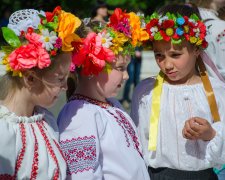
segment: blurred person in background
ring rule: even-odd
[[[103,23],[106,23],[107,21],[108,13],[108,9],[107,4],[101,1],[97,1],[97,3],[95,7],[93,9],[91,15],[91,21],[99,21]]]

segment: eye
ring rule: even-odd
[[[179,53],[175,53],[171,55],[171,57],[176,58],[180,57],[181,54]]]
[[[114,68],[119,71],[125,71],[126,69],[127,68],[123,66],[119,66],[119,67]]]

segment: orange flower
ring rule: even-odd
[[[131,12],[130,14],[129,12],[130,18],[130,23],[132,31],[131,34],[132,32],[132,40],[131,44],[134,46],[136,46],[140,44],[140,42],[144,41],[149,39],[149,36],[147,32],[144,28],[141,28],[141,24],[140,17],[135,14],[136,13]]]
[[[81,25],[81,22],[79,18],[78,18],[74,15],[70,13],[64,12],[66,11],[61,10],[58,17],[59,19],[58,34],[58,35],[62,40],[62,51],[73,51],[73,47],[71,43],[74,41],[79,41],[79,36],[75,35],[74,33],[77,28]]]

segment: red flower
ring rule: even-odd
[[[170,37],[166,35],[165,31],[161,30],[160,29],[160,33],[163,38],[163,40],[168,41],[170,41],[171,38]]]
[[[79,51],[80,52],[74,53],[73,58],[73,63],[74,65],[82,68],[80,72],[84,75],[98,75],[104,68],[107,62],[111,63],[115,58],[114,54],[111,50],[104,47],[102,45],[101,39],[96,33],[92,32],[88,34],[88,36],[84,39],[83,44],[83,45]]]
[[[154,38],[154,36],[152,36],[152,32],[150,31],[152,27],[153,27],[157,26],[158,28],[158,21],[160,20],[156,19],[152,19],[146,26],[146,31],[147,31],[149,35],[151,40],[155,39]]]
[[[183,17],[185,21],[184,25],[188,24],[188,19],[190,19],[186,16]]]
[[[173,20],[165,20],[162,24],[162,28],[167,29],[168,28],[172,28],[174,25],[175,24]]]
[[[203,39],[202,46],[204,49],[208,47],[208,43],[205,39],[204,41]]]
[[[53,17],[59,13],[60,10],[61,12],[61,8],[62,7],[58,6],[52,11],[54,12],[45,12],[46,17],[47,21],[48,22],[52,22],[53,21]]]

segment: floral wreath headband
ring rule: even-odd
[[[8,27],[3,27],[2,30],[3,36],[8,45],[1,47],[1,53],[0,57],[2,60],[2,64],[6,66],[6,72],[12,72],[12,76],[22,76],[22,72],[29,69],[36,68],[42,69],[50,66],[52,58],[60,52],[72,52],[74,48],[72,43],[80,40],[79,36],[74,33],[81,23],[80,19],[70,13],[63,11],[60,6],[58,6],[51,12],[38,11],[33,9],[29,9],[21,10],[15,12],[10,16],[9,21]]]
[[[107,24],[100,27],[94,28],[94,32],[89,32],[86,38],[82,39],[82,43],[79,46],[78,50],[74,53],[73,58],[73,65],[81,70],[81,74],[88,76],[97,75],[104,70],[105,72],[109,73],[112,68],[110,64],[115,60],[116,55],[120,54],[125,55],[131,55],[134,50],[136,46],[141,46],[142,42],[148,40],[149,36],[146,30],[145,31],[144,17],[133,12],[128,13],[124,11],[117,7],[112,15],[111,15]]]
[[[179,44],[184,40],[186,40],[192,44],[193,44],[204,49],[208,46],[208,44],[206,40],[205,41],[206,31],[206,27],[196,14],[192,14],[190,17],[186,16],[182,16],[179,14],[176,15],[168,12],[165,16],[161,16],[157,13],[155,11],[150,17],[146,26],[147,32],[149,33],[150,41],[161,40],[170,41],[170,39],[173,44]]]

